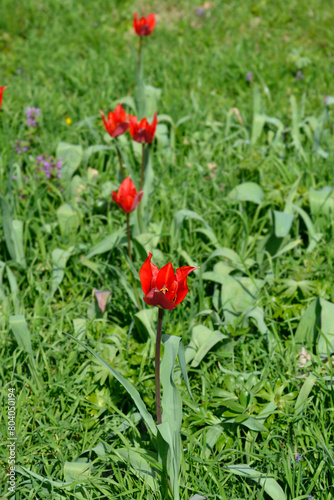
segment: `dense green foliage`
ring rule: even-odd
[[[48,0],[2,0],[0,8],[0,85],[6,85],[0,116],[0,186],[2,222],[0,226],[0,375],[1,385],[0,440],[7,442],[7,386],[16,387],[17,465],[21,467],[15,499],[163,499],[139,467],[138,456],[127,456],[126,449],[155,452],[147,428],[125,389],[96,359],[63,332],[77,336],[135,386],[151,414],[155,416],[154,343],[157,309],[146,307],[139,313],[131,286],[131,274],[142,298],[138,272],[149,251],[159,267],[171,261],[174,266],[200,266],[188,279],[189,293],[182,304],[164,315],[163,332],[181,337],[186,347],[187,368],[194,401],[189,396],[177,365],[175,378],[183,400],[181,498],[187,500],[197,493],[216,500],[281,499],[265,481],[274,477],[288,499],[334,499],[333,398],[334,251],[333,238],[334,80],[334,10],[316,0],[206,2],[203,10],[191,0],[134,3],[127,0]],[[125,108],[137,94],[135,70],[138,39],[132,30],[132,12],[157,13],[157,27],[144,44],[144,69],[148,115],[157,108],[160,117],[157,138],[151,149],[151,168],[146,172],[145,231],[140,235],[135,212],[131,217],[134,257],[132,265],[128,260],[124,213],[111,201],[110,194],[121,182],[116,151],[100,120],[99,110],[109,111],[125,96]],[[127,135],[120,139],[126,170],[139,185],[141,153]],[[40,155],[64,158],[62,177],[47,179],[35,160]],[[112,291],[104,315],[97,307],[93,289]],[[37,129],[26,125],[26,107],[41,108]],[[4,498],[8,498],[5,466],[0,477]],[[254,477],[247,466],[263,475]]]

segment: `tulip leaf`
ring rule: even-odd
[[[299,392],[298,397],[295,404],[295,414],[296,416],[303,412],[304,408],[305,408],[308,397],[317,379],[316,375],[310,374],[305,381],[302,387]]]
[[[154,422],[152,417],[147,410],[145,404],[141,398],[138,392],[133,385],[106,362],[100,355],[95,352],[89,347],[82,342],[77,338],[65,332],[63,333],[74,340],[88,351],[107,369],[109,373],[119,381],[127,391],[132,398],[146,424],[153,434],[155,436],[157,436],[157,427]]]
[[[323,355],[327,355],[327,351],[332,352],[334,351],[334,303],[328,301],[323,298],[320,298],[321,312],[321,331],[319,336],[318,347],[319,353]]]
[[[83,156],[83,149],[81,145],[74,145],[63,142],[60,142],[57,147],[56,156],[63,161],[62,174],[62,178],[65,182],[69,182],[75,172],[79,166],[82,160]]]
[[[116,246],[118,245],[125,234],[125,227],[119,230],[106,237],[91,248],[86,257],[90,259],[94,256],[99,255],[112,250]]]
[[[277,238],[281,238],[285,237],[289,233],[292,223],[294,216],[293,214],[273,210],[275,222],[274,221],[275,235]]]
[[[31,355],[33,354],[31,342],[31,338],[30,331],[28,327],[24,315],[16,315],[14,316],[10,316],[9,321],[10,328],[11,328],[18,344],[24,351]]]
[[[63,279],[65,274],[65,270],[68,258],[71,256],[71,251],[63,250],[58,248],[53,250],[51,256],[53,267],[52,275],[52,279],[51,294],[53,294],[61,283]]]
[[[186,349],[185,354],[186,359],[187,363],[191,363],[191,367],[197,367],[209,351],[213,347],[219,342],[228,337],[225,335],[217,331],[213,331],[203,325],[197,325],[193,328],[190,342]]]
[[[71,462],[65,461],[64,466],[64,478],[65,482],[79,481],[87,479],[91,475],[90,463],[78,461],[76,462]]]
[[[251,182],[247,182],[239,185],[234,188],[228,195],[228,199],[232,201],[249,201],[260,205],[264,199],[264,193],[261,187],[257,183]]]
[[[222,289],[222,293],[221,293],[225,319],[227,323],[232,325],[238,321],[238,317],[254,309],[255,303],[260,290],[264,283],[263,280],[246,278],[244,277],[236,277],[228,275],[225,279]]]
[[[326,186],[320,190],[316,190],[311,187],[309,192],[309,196],[311,211],[314,216],[317,216],[321,214],[328,216],[334,214],[334,188]]]
[[[159,467],[156,456],[154,453],[138,448],[139,449],[127,448],[119,448],[115,451],[122,460],[131,466],[144,480],[155,492],[159,487],[156,479],[157,477],[157,471]]]
[[[84,151],[83,156],[83,162],[85,167],[87,167],[90,159],[93,154],[103,151],[104,152],[112,150],[116,149],[115,148],[111,146],[103,145],[99,144],[101,145],[94,145],[90,146]]]
[[[74,237],[79,227],[80,221],[77,211],[74,210],[71,205],[66,203],[60,206],[57,211],[57,215],[60,231],[62,236],[65,237],[70,236]]]
[[[11,258],[25,268],[26,264],[24,252],[23,227],[23,222],[19,220],[13,220],[11,214],[10,206],[6,199],[1,196],[0,198],[2,215],[3,227],[6,245]]]
[[[162,422],[158,427],[159,432],[165,442],[169,448],[167,456],[164,453],[164,466],[168,471],[175,500],[179,500],[179,473],[181,462],[181,437],[180,433],[182,421],[182,399],[176,386],[174,380],[174,370],[176,358],[178,354],[181,338],[175,336],[163,335],[164,352],[161,364],[161,381],[163,392],[161,404],[162,406]]]
[[[242,476],[252,480],[260,484],[272,500],[286,500],[286,496],[284,492],[280,486],[275,479],[271,477],[267,474],[264,474],[252,468],[245,464],[241,464],[237,465],[232,465],[224,467],[231,473]]]

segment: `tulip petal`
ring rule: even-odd
[[[139,272],[139,275],[143,292],[146,296],[148,294],[151,288],[151,282],[153,275],[153,273],[157,274],[158,270],[158,269],[155,265],[151,263],[152,254],[150,252],[147,258],[144,262]]]
[[[172,310],[176,307],[176,304],[172,301],[168,299],[167,298],[164,293],[163,293],[156,288],[155,289],[151,289],[148,294],[144,297],[144,301],[149,305],[154,306],[159,306],[165,309]]]
[[[169,288],[176,279],[176,278],[172,264],[169,261],[169,263],[162,267],[157,275],[156,284],[155,286],[160,290],[165,286],[166,289],[170,289]]]
[[[133,201],[133,203],[131,207],[130,212],[134,211],[137,206],[140,202],[144,194],[144,191],[139,191],[135,197]]]
[[[94,289],[94,293],[98,303],[98,305],[102,313],[104,313],[108,299],[111,293],[111,291],[107,290],[100,290]]]
[[[176,274],[176,279],[178,283],[178,288],[175,302],[175,306],[176,306],[183,301],[189,290],[188,286],[187,285],[187,278],[188,274],[196,269],[198,269],[198,267],[185,266],[182,267],[177,269]]]

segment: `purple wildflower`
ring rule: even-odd
[[[250,82],[249,83],[253,80],[253,73],[250,71],[246,73],[246,82]]]
[[[61,158],[57,159],[51,156],[47,156],[45,155],[40,155],[36,157],[37,167],[40,172],[44,172],[46,178],[49,179],[57,178],[60,179],[61,177],[62,163],[63,163]]]
[[[30,151],[29,150],[29,144],[26,143],[20,140],[16,140],[15,147],[16,153],[20,155],[24,152]]]
[[[296,74],[295,77],[296,80],[303,79],[305,78],[305,76],[300,69]]]
[[[196,7],[195,14],[200,17],[204,17],[206,12],[205,10],[206,9],[202,7],[198,7],[197,9]]]
[[[22,73],[22,69],[17,69],[17,74],[21,74]]]
[[[297,463],[301,461],[303,457],[298,453],[297,452],[295,460],[296,462]]]
[[[37,126],[37,122],[36,120],[38,116],[39,116],[41,112],[39,108],[32,107],[28,107],[26,108],[27,118],[27,124],[29,127],[33,127],[36,128]]]

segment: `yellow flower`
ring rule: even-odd
[[[65,120],[68,125],[71,125],[72,123],[72,119],[68,117],[65,119]]]

